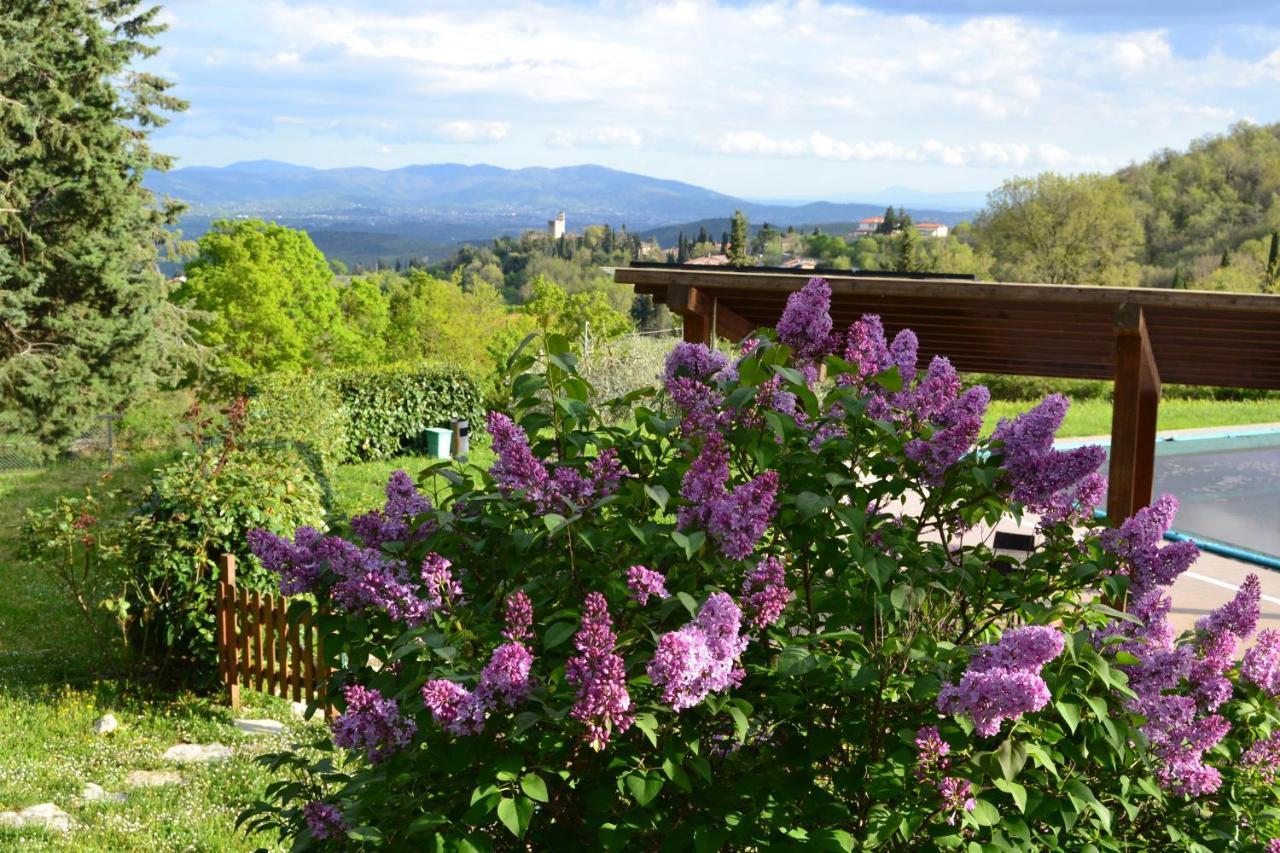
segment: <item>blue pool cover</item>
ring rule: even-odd
[[[1210,539],[1236,548],[1280,558],[1280,430],[1240,431],[1204,436],[1161,436],[1156,445],[1154,494],[1171,493],[1178,498],[1180,507],[1174,525],[1177,531],[1193,539]]]

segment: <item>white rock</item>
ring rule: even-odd
[[[102,716],[95,721],[93,725],[95,733],[102,735],[114,732],[118,727],[118,723],[113,714],[108,713]]]
[[[99,801],[106,800],[118,802],[123,802],[127,800],[127,794],[120,792],[107,793],[100,785],[91,782],[84,785],[81,794],[81,799],[85,801]]]
[[[35,827],[59,831],[68,831],[71,827],[71,816],[52,803],[45,803],[26,808],[19,812],[0,812],[0,826],[19,828]]]
[[[295,717],[299,719],[305,719],[308,706],[308,703],[304,702],[290,702],[291,709]]]
[[[181,784],[182,778],[178,772],[170,770],[134,770],[127,774],[124,782],[131,787],[154,787]]]
[[[206,763],[226,760],[233,754],[233,750],[225,745],[214,743],[212,744],[181,744],[170,747],[163,756],[165,760],[181,763]]]
[[[285,731],[284,723],[271,719],[236,719],[233,724],[240,730],[250,734],[278,734]]]

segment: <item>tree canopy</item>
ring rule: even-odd
[[[199,340],[217,351],[222,377],[235,384],[267,372],[287,372],[346,361],[359,350],[360,342],[344,322],[338,289],[327,261],[305,232],[258,220],[218,221],[198,241],[198,254],[186,264],[186,281],[175,295],[208,314],[197,325]]]
[[[987,205],[974,222],[979,244],[997,258],[997,273],[1002,279],[1056,283],[1135,285],[1138,281],[1137,257],[1142,238],[1141,226],[1119,180],[1094,174],[1072,176],[1044,173],[1034,178],[1010,178],[989,195]]]
[[[0,6],[0,283],[0,428],[34,436],[49,447],[64,446],[101,415],[118,409],[179,373],[183,362],[196,354],[186,335],[186,313],[168,301],[168,286],[157,265],[158,251],[179,211],[172,203],[158,204],[141,183],[147,171],[168,169],[171,160],[149,148],[148,133],[165,123],[165,114],[185,109],[185,102],[168,95],[169,81],[129,69],[133,60],[156,53],[149,41],[165,28],[156,22],[157,9],[143,10],[135,0],[8,0]]]

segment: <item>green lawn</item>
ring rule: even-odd
[[[108,487],[137,488],[169,454],[137,456],[104,479],[102,460],[63,463],[41,471],[0,474],[0,590],[0,711],[0,812],[51,801],[71,815],[77,826],[67,833],[30,829],[0,828],[0,849],[100,851],[249,850],[274,844],[271,837],[248,837],[234,830],[235,817],[267,784],[252,757],[273,748],[274,739],[252,738],[232,727],[230,709],[191,694],[148,694],[145,688],[102,675],[119,662],[105,657],[52,576],[29,568],[16,557],[24,508],[48,505],[57,495],[74,494],[105,480]],[[167,748],[180,742],[217,742],[237,749],[231,760],[199,768],[168,765],[161,757]],[[291,734],[304,728],[283,701],[249,692],[243,716],[287,721]],[[130,770],[179,770],[183,783],[174,786],[129,788],[124,781]],[[126,801],[81,801],[80,792],[88,781],[128,795]],[[121,727],[108,736],[94,734],[93,721],[110,711]]]
[[[1162,401],[1159,411],[1158,430],[1165,430],[1280,422],[1280,400],[1240,401],[1227,401],[1171,399]],[[1111,432],[1111,403],[1107,400],[1092,399],[1073,403],[1058,434],[1061,438],[1107,435]],[[1011,417],[1034,406],[1037,401],[1006,401],[998,400],[991,403],[984,424],[984,434],[990,432],[1001,417]]]
[[[389,477],[395,470],[405,470],[417,480],[420,472],[439,460],[425,456],[403,456],[392,459],[342,465],[331,479],[335,497],[335,509],[339,514],[349,515],[365,511],[381,505],[384,499],[384,488]],[[474,464],[487,469],[492,464],[494,456],[487,444],[473,444],[471,452],[463,463],[460,459],[458,464]],[[425,491],[430,494],[431,484],[424,484]]]
[[[0,473],[0,594],[0,811],[13,811],[51,801],[70,814],[78,826],[68,833],[0,828],[0,850],[151,851],[238,851],[277,847],[272,836],[246,836],[234,830],[235,819],[244,806],[258,797],[268,781],[252,758],[279,746],[279,738],[251,738],[231,726],[232,713],[216,697],[150,692],[143,686],[105,674],[119,671],[120,660],[105,655],[52,574],[30,567],[18,557],[25,509],[49,506],[58,496],[81,494],[88,488],[137,494],[154,468],[173,458],[175,453],[135,454],[107,474],[102,458],[65,462],[37,471]],[[338,511],[348,514],[380,505],[387,476],[399,467],[415,475],[435,460],[411,456],[391,460],[342,466],[332,478]],[[215,742],[236,748],[235,756],[224,762],[196,768],[166,764],[162,757],[167,748],[180,742]],[[298,722],[284,701],[245,690],[244,717],[278,719],[290,725],[286,738],[302,733],[309,724]],[[131,789],[124,781],[130,770],[180,770],[182,785]],[[111,792],[128,792],[127,801],[83,802],[78,796],[89,781]],[[118,718],[120,729],[107,737],[93,733],[93,722],[108,711]],[[493,457],[485,442],[477,443],[468,461],[488,467]],[[124,510],[123,497],[104,511]]]

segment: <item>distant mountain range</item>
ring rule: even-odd
[[[942,196],[936,209],[919,203],[929,195],[902,188],[896,201],[888,191],[869,196],[869,203],[812,202],[801,204],[749,201],[679,181],[665,180],[593,165],[547,168],[506,169],[487,165],[435,164],[384,170],[363,167],[318,169],[263,159],[219,167],[190,167],[149,175],[145,184],[155,192],[183,200],[191,209],[182,226],[187,237],[202,233],[211,219],[223,216],[260,216],[307,229],[326,254],[333,252],[349,262],[412,254],[437,255],[452,246],[541,227],[560,210],[566,210],[570,231],[588,224],[605,223],[642,231],[724,217],[741,208],[755,225],[766,221],[782,227],[853,221],[882,213],[886,205],[904,206],[917,221],[928,219],[952,224],[971,215],[973,208],[955,209],[955,199]],[[360,234],[369,234],[368,246],[361,246]]]

